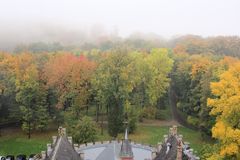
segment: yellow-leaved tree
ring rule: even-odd
[[[216,123],[212,130],[212,136],[219,140],[220,147],[218,152],[217,152],[208,159],[214,160],[219,159],[240,159],[240,63],[237,63],[232,66],[220,76],[220,81],[218,82],[211,83],[211,90],[214,98],[208,98],[208,106],[212,107],[210,114],[216,116]]]

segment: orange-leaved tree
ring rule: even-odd
[[[90,80],[93,74],[96,67],[95,62],[89,60],[83,56],[76,56],[72,54],[68,53],[58,54],[52,55],[49,60],[45,66],[44,71],[44,76],[47,82],[48,87],[56,89],[58,99],[57,108],[62,108],[66,109],[69,107],[73,107],[74,111],[76,117],[78,117],[80,113],[82,107],[86,105],[90,95]]]

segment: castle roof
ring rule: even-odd
[[[78,154],[74,149],[72,145],[68,140],[66,136],[60,136],[62,137],[58,137],[56,144],[53,150],[50,155],[45,159],[47,160],[81,160],[79,155]]]
[[[108,141],[92,143],[82,144],[80,145],[76,144],[72,145],[72,138],[66,136],[66,132],[65,128],[59,128],[59,136],[53,136],[53,144],[47,144],[47,151],[42,151],[41,155],[36,155],[35,158],[37,160],[81,160],[85,159],[94,160],[119,160],[119,158],[128,159],[134,159],[141,160],[145,159],[162,160],[172,160],[181,159],[185,157],[192,160],[197,160],[200,158],[193,154],[193,149],[190,149],[187,143],[182,140],[182,135],[177,135],[177,126],[173,126],[169,131],[169,135],[164,135],[164,139],[163,143],[158,143],[157,147],[155,148],[139,144],[132,142],[128,139],[128,130],[126,129],[125,133],[125,137],[122,142],[118,141]]]

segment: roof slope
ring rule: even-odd
[[[66,136],[63,136],[59,137],[53,150],[53,151],[47,159],[48,160],[81,160],[80,157],[73,147],[72,145],[68,140]]]
[[[112,143],[110,143],[106,148],[96,159],[97,160],[117,160],[118,158],[118,157],[120,150],[120,145],[118,143],[114,142]]]

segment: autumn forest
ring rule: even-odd
[[[165,116],[174,113],[173,118],[182,125],[201,133],[201,140],[210,142],[201,146],[198,155],[203,159],[215,160],[220,159],[227,159],[236,160],[240,158],[240,62],[240,37],[217,37],[203,38],[199,36],[187,35],[167,41],[152,41],[136,39],[129,39],[122,41],[104,41],[98,44],[85,44],[80,47],[67,47],[57,43],[34,43],[29,45],[17,47],[13,52],[0,52],[0,124],[3,131],[6,125],[18,125],[28,139],[32,139],[32,133],[48,132],[54,126],[66,126],[76,142],[81,143],[97,140],[97,135],[107,134],[111,137],[115,138],[124,131],[126,120],[128,124],[130,133],[134,134],[141,123],[148,119],[159,121],[169,121]]]

